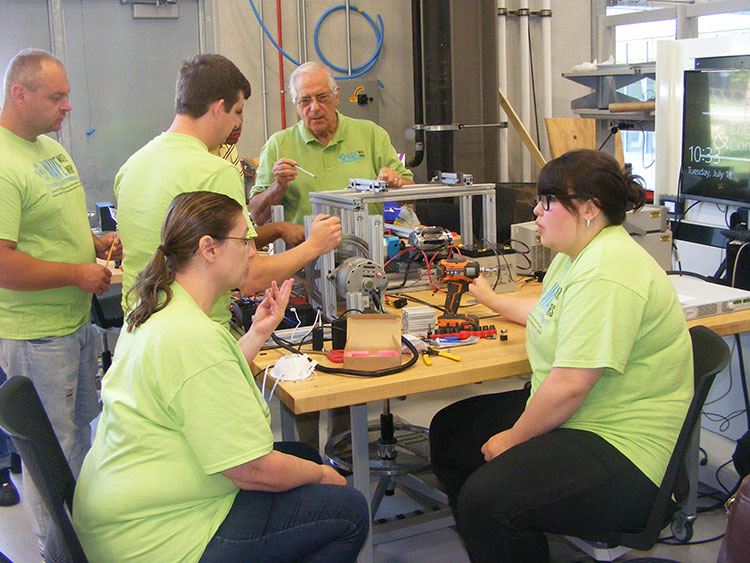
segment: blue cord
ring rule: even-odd
[[[286,58],[295,65],[298,66],[302,64],[295,60],[283,50],[273,38],[261,19],[252,0],[249,0],[251,7],[256,18],[261,28],[267,37],[277,50]]]
[[[369,60],[362,65],[351,69],[354,74],[333,78],[340,79],[351,79],[356,78],[368,72],[377,61],[379,57],[382,47],[384,34],[384,25],[380,15],[376,16],[380,25],[380,30],[372,19],[367,13],[355,6],[349,5],[351,9],[364,16],[373,28],[377,41],[377,46],[375,51]],[[316,50],[322,61],[330,67],[339,72],[347,72],[348,69],[336,66],[329,61],[323,54],[320,48],[318,38],[319,29],[323,21],[327,16],[335,11],[345,9],[345,5],[340,5],[329,9],[321,16],[316,25],[314,33],[314,42]]]
[[[378,60],[382,47],[384,35],[384,25],[380,15],[376,16],[380,26],[380,30],[369,15],[355,6],[350,5],[350,9],[354,10],[364,16],[373,28],[378,43],[375,52],[367,62],[360,66],[352,69],[357,74],[333,77],[338,80],[347,79],[353,79],[363,75],[371,69]],[[321,52],[318,41],[318,30],[323,20],[332,12],[338,10],[345,9],[345,5],[339,5],[328,10],[321,16],[316,25],[314,35],[314,40],[316,51],[323,61],[330,67],[339,72],[347,72],[347,69],[336,66],[329,62]],[[280,47],[264,24],[254,4],[253,0],[249,0],[253,12],[261,28],[269,40],[273,45],[284,57],[298,67],[300,63],[294,59]]]

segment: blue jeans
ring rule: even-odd
[[[91,327],[88,323],[69,335],[33,340],[20,340],[0,339],[0,365],[9,377],[20,375],[28,377],[32,380],[74,475],[78,475],[84,458],[91,445],[91,433],[89,424],[99,412],[95,381],[98,368]],[[48,529],[48,517],[37,492],[31,481],[27,480],[24,487],[27,499],[33,511],[34,531],[40,538],[45,539]]]
[[[308,485],[277,493],[240,490],[227,516],[207,546],[200,560],[201,563],[228,562],[281,562],[298,561],[321,562],[346,562],[355,560],[367,536],[369,528],[369,516],[366,501],[360,492],[348,486],[322,485]],[[318,454],[308,455],[303,450],[309,446],[296,443],[276,443],[274,449],[319,462]]]

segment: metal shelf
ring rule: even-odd
[[[571,110],[608,110],[609,103],[630,102],[642,101],[617,91],[620,89],[631,84],[647,78],[655,79],[656,71],[654,62],[649,63],[616,65],[599,65],[596,70],[579,72],[562,73],[563,77],[593,89],[591,93],[571,101]],[[596,118],[597,119],[610,119],[609,115]],[[639,120],[645,112],[637,112]]]

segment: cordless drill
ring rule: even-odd
[[[447,312],[437,318],[437,327],[442,330],[449,329],[472,331],[477,331],[480,327],[477,316],[457,313],[462,295],[467,292],[469,284],[485,270],[477,262],[466,260],[459,262],[453,262],[443,259],[438,267],[437,275],[447,287],[447,293],[444,307]]]

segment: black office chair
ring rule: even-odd
[[[86,563],[87,559],[73,527],[71,520],[73,497],[76,482],[39,397],[31,380],[23,376],[13,376],[0,387],[0,426],[12,439],[24,461],[27,471],[37,488],[44,505],[51,517],[51,526],[46,543],[45,558],[47,562]]]
[[[108,333],[114,329],[122,328],[124,315],[121,304],[122,288],[120,284],[110,286],[104,294],[98,297],[96,295],[92,296],[91,313],[90,318],[95,331],[100,334],[101,340],[101,347],[102,373],[106,373],[111,364],[112,357],[108,342]]]
[[[697,326],[690,329],[693,351],[695,392],[690,404],[646,525],[641,530],[614,531],[600,536],[581,538],[567,537],[571,542],[599,561],[610,561],[630,549],[649,550],[655,545],[663,528],[671,522],[673,534],[678,541],[687,542],[692,536],[692,525],[695,518],[695,503],[688,500],[696,498],[697,480],[698,446],[699,434],[695,430],[699,427],[702,408],[716,375],[727,367],[730,359],[730,349],[721,337],[705,326]]]

